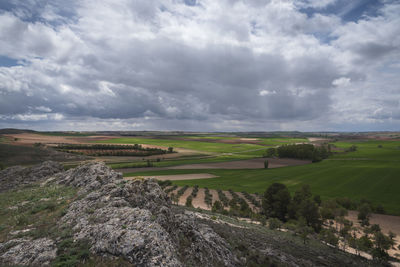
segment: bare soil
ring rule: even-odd
[[[193,207],[202,209],[207,210],[211,210],[211,207],[207,207],[209,206],[204,202],[205,194],[205,189],[203,188],[199,188],[196,198],[193,199],[192,202]]]
[[[188,188],[187,188],[183,195],[180,198],[178,202],[178,204],[183,206],[186,205],[186,200],[191,194],[193,190],[193,189],[194,188],[190,187]]]
[[[395,239],[396,243],[395,247],[397,247],[400,243],[400,216],[396,216],[379,214],[372,214],[370,218],[370,224],[378,224],[384,234],[388,234],[390,231],[397,235],[396,236]],[[360,227],[360,225],[357,218],[358,212],[356,211],[349,211],[347,217],[345,218],[351,221],[352,221],[354,225]],[[387,252],[392,256],[395,256],[396,253],[400,255],[400,251],[392,249]]]
[[[214,178],[219,177],[214,175],[206,173],[200,173],[196,174],[187,174],[169,175],[149,176],[139,176],[142,178],[154,178],[158,180],[182,180],[201,179]],[[138,178],[138,176],[133,176],[135,177],[127,177],[124,179],[130,180]]]
[[[3,135],[12,139],[14,144],[21,145],[32,145],[36,143],[49,144],[58,144],[62,143],[79,144],[89,143],[95,141],[109,140],[110,139],[117,138],[120,136],[89,136],[85,137],[63,136],[57,136],[45,135],[29,133],[23,133],[19,134],[9,134]],[[17,140],[14,139],[17,138]]]
[[[169,167],[165,169],[260,169],[264,168],[264,160],[268,160],[269,164],[268,168],[276,168],[288,166],[293,166],[309,164],[312,162],[309,160],[288,159],[282,158],[255,158],[257,159],[242,160],[238,161],[222,162],[218,163],[196,164],[191,164]]]

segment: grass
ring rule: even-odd
[[[212,188],[225,190],[232,189],[237,192],[246,191],[250,193],[261,193],[265,191],[268,186],[275,182],[285,183],[292,193],[301,186],[305,184],[309,184],[313,193],[321,195],[322,199],[326,199],[338,197],[348,197],[354,200],[359,200],[363,198],[370,200],[376,205],[382,204],[388,213],[396,215],[400,215],[400,178],[398,174],[400,173],[400,165],[392,162],[384,162],[357,160],[330,160],[306,165],[272,169],[234,170],[213,169],[205,170],[173,170],[131,173],[124,176],[165,175],[195,173],[209,173],[220,177],[217,178],[175,181],[172,183],[181,186],[187,185]]]
[[[332,143],[337,147],[342,149],[346,149],[353,145],[357,146],[357,151],[349,153],[338,153],[331,158],[336,159],[353,159],[353,158],[374,160],[381,161],[400,161],[400,141],[382,141],[372,140],[374,141],[344,142],[338,142]]]
[[[238,153],[248,155],[256,156],[260,156],[264,153],[267,148],[265,145],[277,145],[285,143],[306,142],[308,139],[292,138],[260,138],[260,145],[256,144],[239,143],[237,144],[230,144],[214,142],[205,142],[212,137],[195,137],[200,138],[206,141],[200,141],[178,140],[162,138],[135,138],[119,138],[101,141],[96,142],[103,143],[130,144],[142,144],[155,145],[167,147],[182,148],[205,152],[214,153]],[[235,139],[233,138],[224,138],[220,137],[220,139]]]
[[[280,145],[294,143],[309,143],[308,139],[306,138],[288,138],[280,137],[277,137],[273,138],[256,138],[261,141],[260,144],[275,146]]]
[[[54,229],[59,218],[64,215],[66,209],[70,201],[75,197],[76,189],[70,187],[50,185],[42,187],[38,185],[33,186],[16,191],[4,192],[0,194],[0,242],[4,242],[10,236],[10,232],[28,228],[33,230],[27,232],[18,234],[18,237],[25,235],[31,236],[35,238],[43,237],[55,232]]]
[[[264,149],[261,145],[247,144],[230,144],[210,142],[191,141],[181,140],[158,139],[144,138],[118,138],[114,139],[101,141],[98,143],[105,143],[128,144],[142,144],[155,145],[167,147],[181,148],[212,153],[240,153],[245,152],[251,150]],[[264,152],[262,150],[258,150],[251,154],[256,156],[260,155]]]
[[[4,165],[9,166],[20,164],[33,164],[41,162],[49,157],[49,152],[40,148],[36,147],[19,146],[8,144],[0,144],[0,162],[3,162]]]
[[[156,161],[152,161],[153,167],[167,167],[183,165],[192,164],[212,163],[225,162],[239,160],[250,159],[255,157],[251,155],[237,154],[231,155],[220,155],[215,157],[199,158],[192,158],[184,159],[180,158],[174,159],[162,160],[158,162]],[[107,164],[114,169],[129,168],[146,167],[146,161],[140,160],[140,161],[115,163]]]

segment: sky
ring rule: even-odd
[[[0,0],[0,128],[20,128],[39,130],[131,130],[234,131],[400,131],[400,1],[348,0],[159,0],[51,0]]]

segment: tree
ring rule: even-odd
[[[305,222],[304,218],[300,218],[296,227],[296,233],[300,235],[300,236],[303,240],[303,243],[306,244],[306,241],[308,240],[308,236],[311,232],[312,234],[312,229],[308,226],[307,225],[306,220]]]
[[[298,207],[298,217],[300,217],[304,218],[307,225],[308,226],[313,228],[316,232],[320,231],[322,225],[322,221],[320,219],[320,215],[318,207],[316,203],[310,199],[306,199],[302,201]]]
[[[395,234],[391,231],[389,231],[388,236],[391,241],[392,245],[391,243],[391,247],[394,249],[396,247],[394,247],[396,243],[394,239],[395,239],[396,235],[397,234]]]
[[[339,239],[336,235],[333,229],[329,228],[330,229],[323,229],[319,234],[320,239],[327,243],[336,247],[337,247]]]
[[[366,252],[369,252],[372,247],[373,247],[373,243],[369,237],[367,236],[369,235],[363,235],[363,236],[359,238],[358,242],[359,246],[359,249]]]
[[[319,206],[320,206],[322,201],[321,202],[321,198],[320,195],[315,195],[313,199],[318,205]]]
[[[268,217],[272,217],[280,219],[282,221],[286,221],[287,210],[290,203],[291,197],[289,192],[286,186],[280,183],[273,183],[265,192],[263,197],[262,204],[262,210],[264,214]]]
[[[319,232],[320,228],[321,228],[322,222],[320,219],[320,215],[318,206],[316,202],[312,198],[312,194],[309,185],[303,185],[300,189],[296,191],[292,201],[289,207],[289,218],[296,219],[301,217],[305,219],[307,226],[312,227],[315,231]]]
[[[185,206],[186,205],[188,207],[192,207],[192,196],[188,196],[186,200]]]
[[[369,206],[367,203],[362,203],[359,208],[358,219],[360,222],[362,226],[368,226],[369,224],[369,220],[371,212],[370,204]]]
[[[264,157],[266,157],[270,158],[275,157],[277,153],[275,148],[268,148],[265,154],[264,153]]]
[[[173,147],[168,147],[168,153],[173,153]]]
[[[377,259],[383,261],[387,261],[389,257],[388,253],[387,252],[391,247],[392,243],[389,237],[385,235],[380,231],[375,233],[374,234],[374,246],[372,250],[372,255],[374,259]]]
[[[264,168],[267,169],[268,169],[269,162],[267,161],[269,160],[265,160],[264,163]]]
[[[269,230],[270,229],[272,230],[280,228],[282,224],[282,223],[279,219],[275,218],[270,218],[268,221]]]
[[[212,210],[214,212],[222,212],[220,211],[224,210],[222,203],[220,201],[216,201],[213,203]]]

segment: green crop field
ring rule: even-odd
[[[233,153],[252,152],[253,156],[262,155],[262,154],[266,148],[260,145],[250,144],[230,144],[211,142],[192,141],[182,140],[161,139],[145,138],[117,138],[115,139],[106,140],[98,142],[99,143],[129,144],[141,144],[156,145],[168,147],[181,148],[214,153]]]
[[[221,137],[214,138],[212,137],[193,136],[189,138],[197,138],[206,140],[204,141],[195,141],[158,138],[119,138],[101,141],[97,143],[131,144],[143,144],[164,146],[167,147],[182,148],[212,153],[238,153],[255,156],[261,156],[267,148],[265,145],[270,145],[272,146],[290,143],[307,142],[307,139],[297,138],[259,138],[261,144],[252,144],[242,143],[232,144],[213,142],[207,142],[208,139],[238,139],[240,138],[227,137],[229,138]]]
[[[384,161],[400,161],[400,141],[380,141],[372,140],[374,141],[354,142],[336,142],[333,144],[339,148],[345,149],[348,148],[352,145],[355,145],[358,150],[350,153],[341,153],[337,154],[332,157],[334,159],[350,159],[354,158],[359,159],[366,159]]]
[[[260,144],[268,145],[272,146],[288,144],[293,143],[307,143],[309,142],[308,139],[304,138],[287,138],[278,137],[274,138],[258,138],[256,139],[260,140]]]
[[[363,198],[370,200],[375,204],[382,204],[389,213],[393,214],[400,215],[400,179],[399,175],[400,171],[400,165],[395,163],[385,162],[361,161],[328,161],[306,165],[272,169],[234,170],[213,169],[207,170],[172,170],[145,172],[126,174],[126,176],[155,175],[164,175],[194,173],[209,173],[220,177],[217,178],[177,181],[172,182],[180,186],[187,185],[192,186],[196,185],[216,189],[232,189],[235,191],[246,191],[252,193],[257,192],[262,193],[270,185],[274,182],[280,182],[286,184],[291,192],[293,192],[302,185],[309,184],[314,194],[320,194],[323,199],[338,197],[348,197],[355,200],[359,200]]]
[[[359,148],[354,152],[334,154],[331,158],[319,163],[315,163],[307,165],[270,169],[236,170],[217,169],[203,170],[172,170],[145,172],[125,174],[127,176],[179,174],[192,173],[209,173],[218,176],[218,178],[177,181],[172,182],[180,186],[187,185],[191,186],[196,185],[209,188],[239,191],[256,192],[262,193],[266,188],[274,182],[280,182],[286,184],[292,193],[303,184],[310,184],[313,194],[319,194],[324,199],[339,197],[347,197],[354,200],[367,199],[377,205],[381,203],[389,214],[400,215],[400,149],[398,149],[400,142],[396,141],[370,141],[357,143],[345,142],[338,142],[334,144],[338,147],[346,148],[354,144]]]

